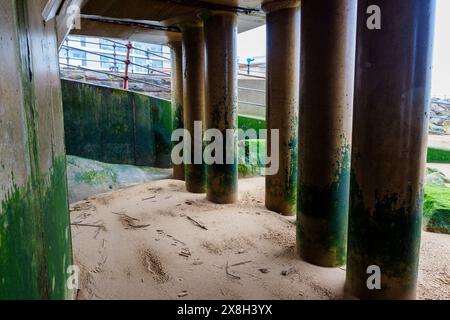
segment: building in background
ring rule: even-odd
[[[61,48],[59,55],[59,59],[61,66],[72,66],[109,72],[124,72],[127,52],[127,41],[111,39],[76,36],[69,36],[66,40]],[[170,50],[167,46],[137,42],[131,42],[133,47],[130,52],[130,73],[145,74],[159,74],[159,71],[166,72],[170,72],[171,65],[170,58]]]

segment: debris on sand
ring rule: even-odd
[[[191,255],[189,248],[182,248],[181,253],[180,251],[179,255],[184,257],[186,258],[189,258]]]
[[[233,267],[238,266],[250,263],[253,261],[250,260],[248,261],[241,262],[231,265],[231,267]]]
[[[208,230],[206,226],[205,228],[205,226],[194,219],[188,216],[185,217],[195,225],[202,229],[207,230]]]
[[[140,225],[142,224],[139,224],[135,223],[141,220],[132,217],[123,213],[113,213],[115,214],[119,216],[120,216],[120,220],[122,224],[127,228],[124,229],[142,229],[150,226],[150,224]]]
[[[228,261],[225,268],[226,274],[226,275],[233,279],[240,280],[238,279],[242,279],[240,277],[233,274],[229,272],[229,265]]]
[[[104,224],[103,223],[101,224],[96,224],[80,223],[73,223],[70,225],[74,226],[83,227],[87,227],[98,228],[104,230],[106,230],[106,228]]]
[[[296,267],[291,267],[290,269],[282,271],[281,274],[281,275],[286,276],[288,276],[292,274],[297,272],[298,271],[294,268]]]

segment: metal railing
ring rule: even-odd
[[[131,61],[131,50],[139,51],[145,54],[144,56],[149,60],[153,57],[166,61],[170,61],[170,58],[163,56],[171,54],[157,51],[146,50],[133,46],[130,41],[126,44],[110,39],[102,39],[104,43],[92,42],[86,40],[82,41],[78,39],[70,39],[62,46],[61,51],[65,50],[66,56],[62,58],[60,54],[60,59],[66,58],[67,63],[60,62],[60,65],[69,68],[98,73],[107,75],[122,80],[124,89],[128,90],[130,81],[141,83],[161,89],[170,93],[171,89],[170,86],[166,86],[131,76],[135,73],[129,71],[131,65],[147,71],[147,76],[154,78],[166,78],[171,77],[171,69],[167,68],[160,70],[149,65],[144,65]],[[112,48],[112,53],[98,52],[77,47],[70,46],[69,42],[77,42],[102,46],[110,46]],[[104,70],[89,68],[77,65],[69,64],[70,60],[111,64],[109,72]],[[238,73],[239,76],[258,79],[266,79],[265,71],[248,69],[244,70],[240,69]],[[111,62],[104,62],[97,60],[85,59],[70,56],[71,50],[82,52],[111,60]],[[443,105],[450,105],[449,96],[437,96],[432,98],[432,103],[437,103]],[[244,101],[238,98],[238,103],[258,107],[265,108],[267,104],[250,101]],[[266,90],[247,87],[238,87],[239,90],[255,92],[259,94],[266,94]],[[442,119],[448,119],[444,116],[432,115],[431,118]],[[119,64],[123,65],[124,69],[123,73],[119,71]],[[142,58],[142,56],[133,55],[136,58]],[[118,52],[121,48],[127,51]],[[124,60],[119,58],[125,56]],[[105,44],[106,41],[112,44]],[[143,73],[136,73],[141,75]]]
[[[165,86],[134,77],[129,76],[135,72],[130,72],[130,66],[135,66],[147,71],[147,76],[152,76],[152,78],[166,78],[171,77],[171,72],[164,71],[168,69],[159,70],[149,65],[144,65],[131,61],[131,50],[139,51],[145,53],[145,57],[149,60],[151,55],[160,59],[170,61],[170,58],[164,57],[162,53],[156,53],[150,50],[145,50],[134,47],[130,40],[126,45],[110,39],[101,39],[104,41],[108,41],[113,44],[109,45],[113,48],[112,53],[97,52],[81,48],[74,47],[69,45],[70,42],[89,43],[78,39],[66,39],[65,44],[61,47],[61,51],[65,51],[65,57],[60,55],[60,59],[66,59],[66,63],[60,62],[60,65],[74,69],[93,72],[110,76],[123,80],[123,89],[128,90],[130,81],[142,83],[159,88],[163,89],[170,92],[171,88],[169,86]],[[86,62],[92,62],[110,65],[109,71],[101,70],[92,68],[88,68],[84,66],[70,64],[71,60]],[[87,54],[94,55],[108,60],[104,61],[73,57],[70,54],[71,51],[80,52]],[[120,59],[124,56],[117,52],[119,47],[126,50],[124,59]],[[103,46],[108,44],[101,43],[89,42],[96,45]],[[124,72],[122,74],[119,70],[119,65],[123,65]],[[140,56],[133,56],[134,58],[143,58]]]

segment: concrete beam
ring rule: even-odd
[[[78,12],[72,9],[76,8],[80,8],[80,14],[82,9],[88,2],[88,0],[65,0],[63,4],[56,17],[56,32],[57,38],[58,48],[60,48],[68,34],[70,33],[73,28],[73,14]]]
[[[149,20],[159,22],[167,26],[178,25],[176,24],[187,23],[196,19],[204,12],[217,11],[226,11],[239,13],[238,17],[239,23],[239,32],[243,32],[255,28],[264,24],[265,20],[264,14],[260,11],[261,0],[241,1],[217,1],[211,0],[203,1],[185,0],[181,1],[173,0],[133,0],[133,5],[125,5],[122,0],[96,0],[90,2],[83,9],[82,13],[88,15],[94,15],[115,18],[139,20]]]
[[[54,18],[56,16],[57,12],[64,0],[48,0],[45,4],[45,5],[42,11],[42,16],[45,22],[47,22]]]
[[[114,19],[107,19],[100,17],[103,19],[81,18],[81,29],[73,29],[70,34],[96,37],[115,38],[125,40],[137,41],[158,44],[166,44],[170,42],[178,42],[182,40],[182,36],[181,32],[160,28],[154,27],[148,22],[126,21],[122,21]]]

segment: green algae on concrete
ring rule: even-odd
[[[250,139],[246,140],[242,140],[238,142],[238,170],[240,178],[246,178],[260,176],[264,175],[265,162],[266,152],[266,140],[258,139]]]
[[[105,193],[139,183],[145,183],[151,181],[170,178],[171,174],[171,170],[158,168],[116,164],[101,163],[97,161],[69,155],[67,158],[67,177],[69,188],[69,199],[71,203],[85,199],[95,195]]]
[[[72,293],[67,284],[70,274],[68,269],[72,264],[72,255],[70,222],[70,218],[68,210],[68,194],[66,164],[66,157],[62,156],[54,160],[51,174],[44,179],[41,189],[41,197],[42,208],[41,210],[44,214],[44,229],[45,253],[47,262],[46,266],[48,277],[48,299],[56,299],[71,298]]]
[[[363,191],[358,187],[356,180],[352,174],[351,189],[351,206],[350,211],[347,274],[347,285],[356,296],[360,298],[382,299],[398,298],[397,294],[407,292],[415,292],[418,268],[422,219],[423,193],[413,194],[412,189],[408,190],[406,198],[411,199],[413,204],[405,206],[402,200],[405,196],[396,194],[384,195],[383,197],[375,195],[376,201],[373,208],[366,207],[364,203]],[[381,268],[381,286],[383,290],[368,290],[366,283],[368,277],[367,268],[373,264]]]
[[[181,41],[175,41],[173,42],[169,42],[168,44],[171,49],[171,57],[172,69],[171,86],[172,92],[171,96],[172,106],[172,124],[173,130],[184,129],[183,100],[183,50]],[[184,165],[182,162],[181,164],[173,166],[173,178],[179,180],[185,180]],[[173,147],[177,146],[177,142],[174,142],[172,146]]]
[[[66,173],[65,156],[53,160],[53,167],[48,175],[41,176],[38,180],[21,187],[15,186],[1,203],[0,212],[0,299],[61,299],[70,298],[71,292],[67,286],[68,273],[67,269],[72,263],[71,237],[67,197]]]
[[[297,173],[299,96],[300,90],[299,84],[300,74],[300,0],[294,1],[263,2],[262,9],[266,12],[267,34],[267,60],[266,95],[266,115],[268,130],[278,130],[279,135],[276,140],[272,140],[272,135],[268,135],[268,150],[274,144],[278,145],[280,155],[278,172],[266,175],[265,194],[265,205],[267,209],[283,215],[295,215],[297,210]]]
[[[299,129],[298,138],[299,150],[298,173],[297,247],[302,260],[324,267],[334,267],[342,265],[345,260],[346,235],[348,214],[350,154],[352,136],[356,33],[357,1],[350,0],[338,1],[306,1],[301,3],[301,63]]]
[[[224,158],[233,158],[233,164],[226,163],[225,159],[220,163],[207,164],[206,192],[208,200],[215,203],[224,204],[237,202],[238,196],[238,175],[237,154],[237,136],[230,136],[226,134],[226,130],[236,130],[238,126],[237,116],[238,102],[238,87],[237,76],[238,72],[237,53],[237,14],[229,12],[216,13],[204,17],[204,37],[206,53],[206,77],[205,130],[211,129],[218,130],[222,133],[223,141],[221,149]]]
[[[416,299],[420,245],[422,229],[424,174],[430,100],[434,21],[436,1],[432,0],[389,1],[383,0],[377,1],[383,9],[383,32],[376,32],[367,28],[366,8],[374,3],[370,0],[359,0],[358,4],[357,43],[352,151],[350,207],[346,287],[349,295],[362,299]],[[382,286],[371,286],[378,273]]]
[[[202,154],[204,149],[201,141],[196,141],[194,133],[195,133],[196,123],[201,122],[201,132],[203,133],[205,129],[205,102],[206,98],[205,89],[205,48],[203,22],[200,19],[193,21],[181,24],[180,28],[182,32],[183,72],[183,105],[184,127],[192,138],[190,142],[192,151],[190,155],[185,154],[184,157],[189,157],[190,161],[185,163],[185,176],[186,188],[188,192],[197,193],[206,193],[206,167],[203,162],[195,165],[194,153],[195,147],[202,147]]]
[[[165,100],[134,92],[100,86],[74,81],[62,80],[62,84],[65,130],[66,153],[109,163],[128,164],[166,167],[170,167],[170,159],[172,124],[172,113],[170,101]]]
[[[347,247],[347,232],[350,188],[350,145],[345,145],[342,150],[342,154],[338,157],[341,163],[336,173],[334,182],[325,187],[321,187],[310,185],[300,183],[298,187],[298,210],[301,214],[297,217],[297,228],[298,252],[300,256],[317,265],[328,267],[333,267],[344,265],[346,261]]]
[[[439,233],[450,234],[450,188],[444,185],[431,184],[425,186],[424,199],[424,219],[423,224],[426,231]]]
[[[71,239],[67,198],[66,169],[62,129],[62,110],[58,72],[55,26],[53,21],[43,23],[40,9],[45,1],[17,0],[2,3],[5,17],[9,17],[2,24],[2,50],[6,47],[14,47],[18,56],[11,56],[8,64],[3,67],[10,74],[6,82],[16,84],[17,103],[12,103],[8,91],[3,97],[0,113],[4,114],[4,108],[16,110],[22,117],[16,118],[7,113],[0,121],[23,133],[23,138],[16,132],[12,134],[0,135],[0,145],[5,144],[11,152],[1,154],[1,160],[17,159],[16,163],[10,161],[9,165],[2,164],[2,170],[10,171],[8,181],[1,181],[0,222],[0,299],[63,299],[70,298],[72,293],[67,284],[69,275],[66,268],[72,264]],[[5,79],[1,73],[0,82],[3,87]]]
[[[430,163],[450,163],[450,150],[430,147],[431,148],[428,148],[427,162]]]
[[[265,119],[264,118],[245,115],[238,115],[238,128],[245,131],[252,129],[256,130],[257,136],[257,138],[261,138],[260,135],[259,131],[265,129],[267,129],[267,124]]]

